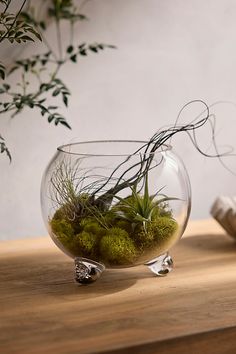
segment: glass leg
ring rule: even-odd
[[[171,257],[168,253],[165,253],[158,257],[146,263],[145,263],[151,271],[157,275],[162,277],[167,275],[173,268],[173,261]]]
[[[75,263],[75,281],[80,284],[89,284],[94,282],[100,277],[102,273],[105,269],[104,265],[94,261],[83,258],[78,257],[74,259]]]

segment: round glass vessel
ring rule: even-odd
[[[191,198],[189,179],[185,168],[181,160],[173,151],[172,147],[164,144],[154,151],[151,142],[118,140],[120,141],[91,141],[65,145],[58,148],[56,153],[50,162],[43,176],[41,188],[41,201],[43,217],[49,233],[56,245],[64,252],[75,260],[75,277],[78,282],[84,284],[95,281],[105,268],[119,268],[145,264],[157,275],[166,275],[172,268],[172,260],[168,253],[169,249],[179,240],[185,229],[190,212]]]

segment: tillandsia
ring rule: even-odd
[[[40,39],[44,45],[44,51],[26,58],[16,60],[11,68],[5,68],[4,64],[0,62],[0,79],[5,79],[5,82],[0,83],[0,92],[1,96],[0,107],[0,114],[9,112],[13,118],[26,109],[37,109],[43,117],[46,117],[47,121],[56,125],[62,125],[67,128],[71,128],[65,117],[60,112],[60,108],[58,104],[52,104],[52,99],[60,98],[64,106],[68,106],[71,91],[59,75],[62,68],[65,64],[72,63],[77,63],[81,57],[85,57],[90,53],[98,53],[107,48],[116,48],[113,45],[95,42],[93,43],[75,43],[74,34],[76,23],[88,20],[87,16],[80,12],[80,8],[75,5],[75,1],[71,0],[48,0],[47,11],[48,22],[40,17],[40,11],[37,12],[35,8],[31,6],[30,1],[23,0],[17,14],[9,13],[11,0],[1,0],[0,4],[3,8],[0,14],[0,43],[4,40],[20,43],[28,41],[32,41],[36,38]],[[57,44],[56,48],[48,39],[46,33],[48,23],[54,24],[57,40]],[[11,75],[17,75],[18,81],[16,85],[6,82],[9,77]],[[66,45],[64,39],[65,23],[68,24],[69,39]],[[5,151],[10,157],[10,151],[2,141],[0,153]]]
[[[160,130],[151,137],[148,142],[142,144],[129,155],[121,157],[121,161],[105,174],[101,173],[99,166],[84,165],[85,156],[79,156],[75,160],[65,153],[65,157],[55,168],[50,181],[50,196],[54,206],[54,212],[49,219],[49,223],[52,233],[68,252],[74,256],[90,258],[112,266],[125,265],[132,265],[140,259],[145,259],[145,255],[153,248],[159,252],[166,250],[179,232],[179,225],[173,214],[171,204],[180,200],[177,195],[166,195],[164,186],[153,192],[149,192],[149,178],[153,171],[161,167],[163,160],[162,155],[155,152],[168,150],[168,144],[175,135],[182,132],[187,134],[198,151],[205,156],[221,158],[231,152],[220,153],[217,148],[215,137],[214,117],[210,115],[209,107],[202,101],[198,100],[188,103],[183,109],[194,103],[204,104],[204,109],[200,115],[188,124],[180,125],[178,117],[174,125]],[[214,153],[210,154],[203,151],[198,143],[197,132],[207,124],[211,125],[212,133],[211,139],[214,149]]]

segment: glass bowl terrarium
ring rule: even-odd
[[[171,146],[163,144],[157,148],[151,142],[131,141],[91,141],[65,145],[58,148],[56,153],[47,167],[42,180],[41,195],[42,213],[50,235],[57,246],[64,252],[75,260],[75,278],[80,283],[90,283],[97,279],[105,268],[119,268],[145,264],[157,275],[166,275],[172,268],[172,260],[168,253],[169,249],[180,239],[186,226],[190,210],[190,188],[188,176],[181,160],[173,151]]]

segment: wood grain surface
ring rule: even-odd
[[[107,270],[95,284],[80,287],[73,282],[73,261],[56,248],[49,237],[0,242],[0,354],[75,353],[114,353],[202,354],[236,353],[236,243],[212,220],[190,222],[184,238],[171,250],[175,265],[174,271],[164,278],[156,277],[144,266],[118,270]]]

